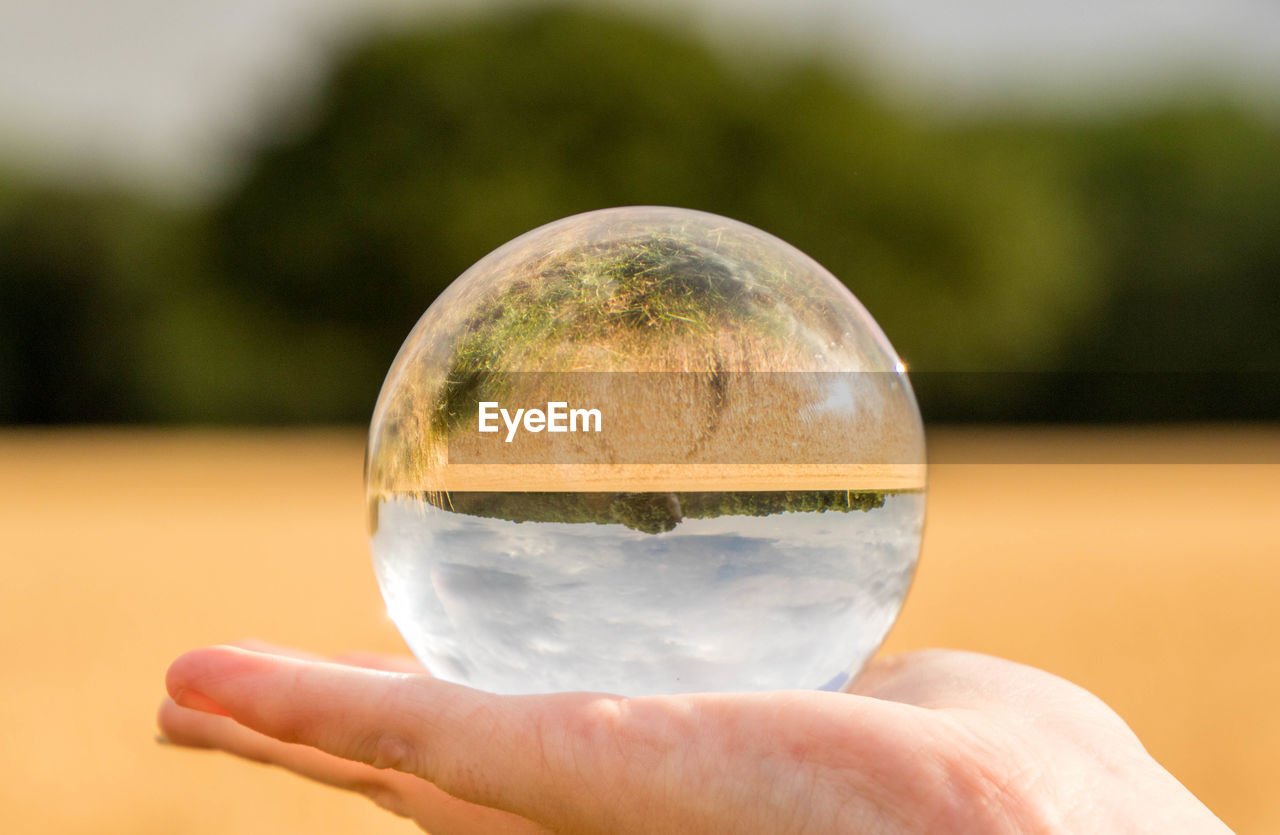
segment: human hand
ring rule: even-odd
[[[167,739],[178,745],[222,750],[367,796],[433,833],[671,833],[1228,832],[1225,826],[1149,756],[1125,722],[1089,692],[1040,670],[973,653],[930,649],[876,661],[843,693],[804,691],[627,698],[587,693],[501,697],[431,678],[414,662],[364,654],[330,660],[256,643],[191,651],[171,665],[158,722]]]

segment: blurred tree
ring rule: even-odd
[[[1280,130],[1222,106],[1174,109],[1090,130],[1072,132],[1079,184],[1106,256],[1100,267],[1107,292],[1105,311],[1078,333],[1068,368],[1078,371],[1138,372],[1142,376],[1160,375],[1155,386],[1135,385],[1131,374],[1111,374],[1082,406],[1085,412],[1120,415],[1155,410],[1142,399],[1157,398],[1157,416],[1176,419],[1205,419],[1246,415],[1280,417]],[[1062,403],[1063,417],[1073,417],[1083,409]]]
[[[668,204],[714,211],[753,223],[798,245],[827,266],[864,300],[909,360],[927,367],[1041,366],[1053,360],[1066,329],[1080,318],[1090,299],[1090,242],[1061,183],[1024,153],[974,155],[954,146],[949,136],[902,117],[824,65],[775,66],[756,75],[730,71],[705,45],[651,25],[567,7],[527,11],[446,29],[424,28],[375,39],[340,59],[310,125],[259,155],[243,183],[215,212],[212,229],[215,263],[240,294],[282,319],[326,323],[363,365],[338,412],[347,419],[365,416],[394,350],[435,295],[471,263],[512,236],[567,214],[611,205]]]
[[[114,421],[146,417],[139,408],[140,382],[130,361],[137,355],[135,339],[155,300],[140,277],[165,226],[162,211],[120,194],[31,187],[9,179],[0,184],[0,422]]]
[[[287,130],[263,126],[241,181],[208,206],[182,212],[119,193],[25,186],[0,178],[0,421],[364,422],[397,347],[435,296],[475,260],[523,231],[568,214],[612,205],[665,204],[715,211],[768,230],[814,256],[858,294],[914,369],[927,418],[952,419],[1280,418],[1280,129],[1235,109],[1204,104],[1103,121],[1038,121],[1021,117],[945,123],[903,111],[849,79],[848,71],[743,45],[751,61],[730,60],[673,28],[567,7],[512,11],[449,26],[423,26],[371,37],[339,55],[308,119]]]

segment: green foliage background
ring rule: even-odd
[[[1280,128],[1247,111],[1205,99],[1118,118],[941,120],[901,108],[826,64],[766,54],[731,65],[705,44],[670,29],[598,12],[560,7],[375,36],[338,56],[316,110],[305,124],[283,133],[264,130],[243,178],[205,206],[172,209],[139,195],[75,190],[0,178],[0,421],[355,422],[366,420],[397,346],[438,292],[479,257],[523,231],[568,214],[612,205],[667,204],[716,212],[759,226],[797,245],[838,275],[870,309],[915,372],[927,419],[1051,419],[1276,418],[1280,411]]]

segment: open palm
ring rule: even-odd
[[[194,650],[171,665],[159,721],[166,738],[177,744],[222,750],[362,794],[433,833],[756,833],[1132,831],[1223,832],[1226,828],[1150,756],[1120,718],[1090,693],[1040,670],[972,653],[935,649],[874,662],[844,693],[802,691],[625,698],[588,692],[539,696],[497,696],[432,678],[413,662],[361,653],[328,660],[262,644]]]

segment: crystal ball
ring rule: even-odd
[[[754,227],[709,213],[664,207],[627,207],[577,214],[530,231],[488,254],[451,284],[419,319],[390,367],[371,421],[365,476],[372,556],[387,611],[413,652],[436,677],[499,693],[592,691],[627,694],[841,688],[880,645],[902,606],[917,560],[924,513],[924,432],[903,364],[874,320],[843,284],[801,251]]]

